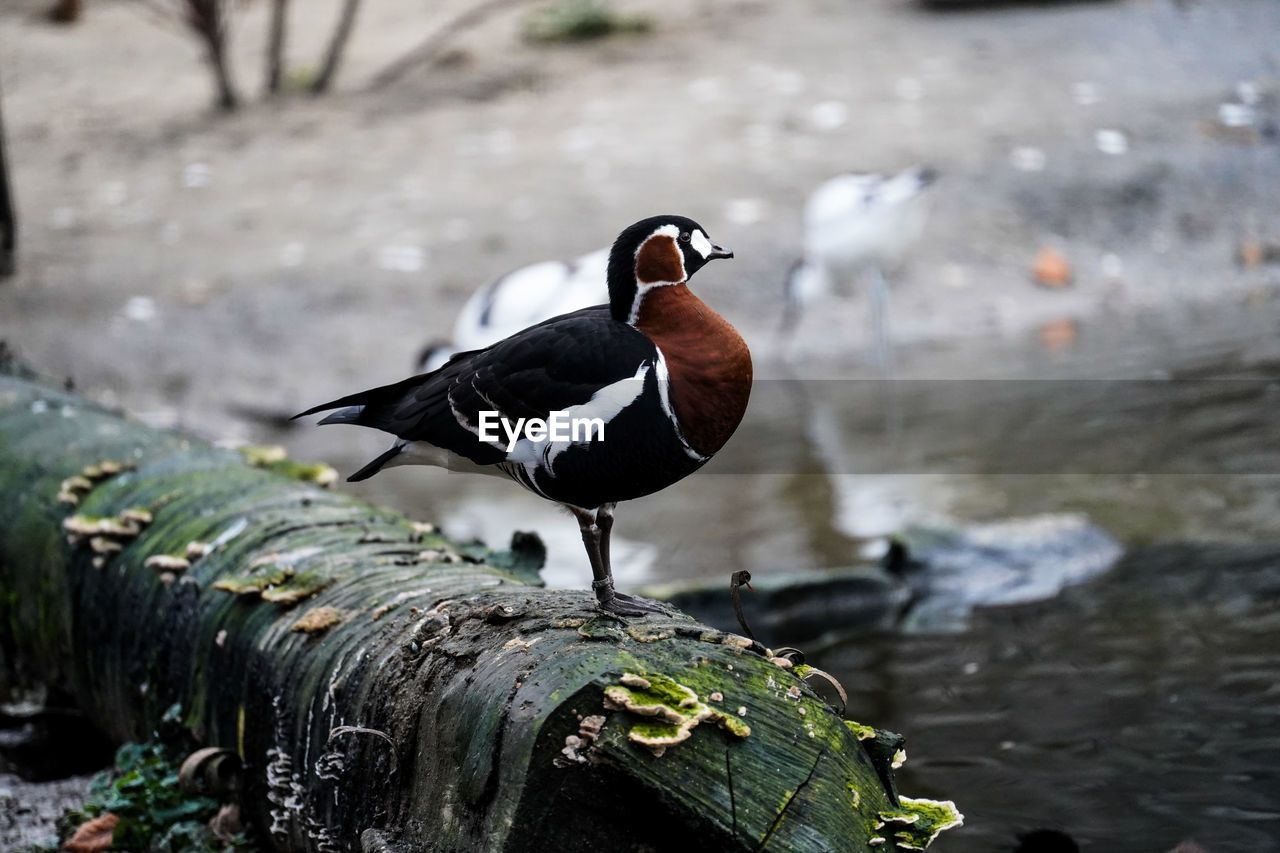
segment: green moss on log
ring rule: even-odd
[[[174,703],[183,707],[182,723],[199,743],[233,749],[244,759],[246,815],[275,850],[316,851],[353,847],[365,830],[404,850],[674,849],[799,851],[868,849],[877,822],[913,808],[893,793],[891,772],[842,721],[805,683],[758,645],[678,616],[623,622],[600,615],[588,591],[553,592],[528,583],[537,551],[528,541],[504,552],[450,542],[431,528],[213,447],[130,422],[85,401],[29,382],[0,377],[0,619],[5,676],[43,679],[71,692],[103,728],[121,740],[144,740]],[[659,757],[632,736],[647,720],[634,709],[653,699],[681,715],[705,715],[691,735]],[[183,571],[157,567],[156,556],[187,561]],[[919,841],[885,832],[885,850]]]

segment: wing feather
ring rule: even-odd
[[[336,408],[343,409],[337,422],[353,423],[383,430],[406,442],[423,442],[452,451],[484,466],[505,461],[505,440],[496,446],[478,438],[480,411],[493,411],[512,424],[522,418],[547,419],[551,412],[568,410],[588,404],[596,393],[624,379],[633,378],[646,362],[652,363],[658,354],[649,339],[629,325],[612,320],[606,306],[596,306],[558,317],[529,328],[486,349],[460,353],[436,371],[341,398],[305,411],[296,417]]]

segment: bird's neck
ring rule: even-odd
[[[669,397],[685,438],[693,449],[708,457],[721,448],[739,424],[745,412],[752,383],[752,362],[746,343],[732,325],[693,294],[685,284],[654,287],[643,294],[633,325],[655,344],[666,361],[669,377]]]

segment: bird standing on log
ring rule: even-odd
[[[601,609],[624,617],[664,611],[657,603],[615,592],[608,548],[615,504],[659,491],[700,468],[727,442],[745,413],[752,385],[752,362],[746,342],[730,324],[690,291],[687,280],[709,260],[734,257],[731,251],[712,242],[702,227],[687,217],[668,215],[645,219],[623,230],[610,250],[607,274],[609,301],[533,325],[485,349],[458,353],[439,369],[313,407],[295,418],[337,408],[319,423],[349,423],[377,428],[397,436],[393,446],[347,479],[364,480],[388,465],[422,464],[509,477],[544,498],[563,504],[577,519],[593,573],[593,590]]]

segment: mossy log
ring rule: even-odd
[[[0,376],[0,663],[63,689],[113,738],[145,741],[173,706],[197,743],[235,750],[244,762],[243,805],[264,846],[289,851],[389,850],[704,850],[839,851],[921,849],[953,815],[948,805],[897,798],[891,780],[896,741],[840,719],[798,675],[757,644],[679,616],[622,621],[598,613],[589,592],[540,589],[517,554],[457,546],[423,525],[317,486],[332,470],[224,450],[127,420],[84,400],[23,379]]]

